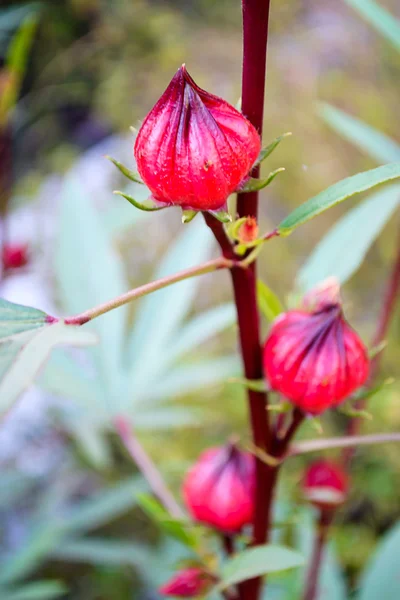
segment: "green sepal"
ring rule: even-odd
[[[243,256],[247,251],[247,250],[252,249],[264,243],[264,241],[261,237],[250,242],[244,242],[237,244],[234,248],[235,253],[239,256]]]
[[[126,167],[121,163],[115,159],[110,156],[106,155],[105,159],[106,158],[112,162],[122,174],[130,180],[136,183],[144,185],[142,180],[140,178],[139,174],[131,170]]]
[[[234,241],[238,241],[238,232],[240,228],[241,225],[246,222],[247,218],[248,217],[242,217],[234,221],[227,227],[226,232],[229,237]]]
[[[206,211],[205,211],[212,215],[219,221],[223,223],[228,223],[232,222],[232,218],[230,214],[227,211],[223,210],[218,210],[216,211],[210,210]]]
[[[267,406],[267,410],[272,413],[282,414],[287,413],[292,410],[293,406],[292,404],[287,401],[283,401],[276,404],[271,404]]]
[[[251,391],[262,392],[262,393],[270,391],[265,380],[263,379],[255,380],[251,380],[244,378],[231,378],[227,381],[230,383],[234,383],[239,384],[244,386]]]
[[[284,166],[273,171],[269,174],[267,178],[258,179],[249,177],[238,189],[238,193],[244,193],[256,191],[260,190],[268,186],[275,178],[281,172],[285,171]]]
[[[338,408],[339,412],[351,418],[362,418],[362,419],[371,421],[373,418],[371,414],[365,410],[361,409],[358,409],[350,405],[345,405]]]
[[[292,133],[291,132],[287,132],[279,136],[272,142],[267,146],[261,150],[259,155],[254,165],[255,166],[259,165],[262,162],[273,152],[283,139],[292,135]]]
[[[199,211],[193,210],[183,210],[182,208],[182,223],[185,224],[189,223],[195,218]]]
[[[383,341],[369,349],[369,352],[368,352],[370,360],[374,358],[387,347],[387,340],[383,340]]]
[[[118,191],[114,191],[114,194],[121,196],[130,202],[134,206],[140,210],[148,212],[162,210],[169,207],[167,206],[157,206],[152,200],[147,200],[146,203],[141,203],[137,201],[131,196],[122,192]]]

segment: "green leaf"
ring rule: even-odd
[[[138,502],[141,507],[148,516],[154,522],[170,536],[182,543],[189,548],[195,548],[197,545],[197,539],[194,533],[189,530],[188,527],[193,524],[189,521],[172,519],[167,510],[156,500],[151,496],[147,494],[141,494],[138,498]]]
[[[0,413],[4,414],[24,390],[32,383],[38,372],[46,360],[52,348],[59,344],[71,344],[77,346],[96,343],[97,339],[92,332],[66,325],[62,322],[52,323],[46,314],[39,310],[11,303],[0,299]]]
[[[156,205],[153,200],[148,200],[142,203],[141,203],[136,200],[130,195],[120,191],[114,191],[114,194],[121,196],[127,200],[136,208],[143,211],[150,212],[162,210],[169,207],[167,205],[163,206]]]
[[[311,290],[316,284],[331,276],[335,276],[342,284],[346,281],[355,273],[362,263],[369,249],[400,204],[400,185],[393,185],[380,190],[344,215],[329,231],[316,247],[298,274],[298,283],[303,291]]]
[[[254,166],[256,166],[265,160],[273,152],[283,139],[292,135],[292,133],[291,132],[287,132],[279,136],[274,140],[269,145],[262,149],[256,161]]]
[[[121,163],[115,159],[110,156],[106,156],[105,159],[106,158],[112,162],[122,174],[130,180],[134,182],[139,184],[143,184],[142,180],[140,178],[139,174],[131,170],[126,167]]]
[[[287,217],[281,222],[277,229],[278,235],[288,235],[300,225],[308,221],[330,208],[352,196],[392,180],[400,177],[400,162],[385,165],[347,178],[336,183],[303,204],[296,209]]]
[[[366,153],[378,162],[383,164],[393,162],[400,161],[400,146],[392,139],[360,120],[326,103],[322,103],[319,107],[319,113],[328,125],[344,138]]]
[[[167,357],[169,365],[180,358],[194,350],[198,346],[236,322],[236,313],[235,306],[231,303],[227,303],[216,307],[197,315],[181,327],[178,335],[171,342]]]
[[[109,489],[102,490],[91,497],[83,501],[77,506],[73,508],[60,525],[63,531],[70,534],[75,533],[83,534],[82,532],[97,528],[105,524],[131,509],[133,506],[137,505],[137,500],[138,494],[144,491],[147,487],[141,478],[134,477],[121,482]]]
[[[127,356],[127,363],[130,373],[129,386],[135,390],[135,396],[143,387],[148,391],[150,378],[153,383],[158,370],[162,368],[164,356],[168,354],[171,337],[178,331],[190,308],[200,282],[200,278],[191,278],[153,293],[145,298],[140,302],[129,344]],[[171,245],[162,262],[154,275],[153,279],[157,279],[196,265],[208,259],[211,253],[214,242],[213,237],[208,228],[200,221],[195,221],[189,227],[184,228],[177,240]]]
[[[372,557],[361,579],[360,586],[360,590],[356,600],[375,600],[379,598],[386,600],[398,600],[399,596],[399,565],[400,543],[400,524],[397,524],[385,535],[377,550]]]
[[[0,588],[0,596],[6,600],[51,600],[65,595],[67,591],[66,587],[62,582],[54,581],[39,581],[23,585],[15,589],[4,589]]]
[[[65,311],[70,314],[76,314],[104,302],[129,290],[125,276],[121,257],[118,255],[100,216],[85,193],[79,180],[73,176],[69,176],[64,180],[58,240],[59,245],[56,253],[55,268],[62,303]],[[102,316],[86,326],[92,328],[99,334],[100,342],[94,353],[98,374],[98,382],[105,390],[114,393],[120,384],[128,310],[127,305]]]
[[[66,540],[54,549],[51,554],[52,558],[58,559],[64,561],[87,563],[94,565],[112,565],[121,566],[126,565],[135,566],[141,568],[144,564],[150,558],[143,544],[137,544],[123,540],[94,537],[88,539]]]
[[[381,6],[372,0],[345,0],[349,5],[355,9],[379,32],[398,50],[400,51],[400,21],[397,19]]]
[[[273,171],[269,174],[267,178],[262,178],[258,179],[250,177],[245,182],[245,183],[240,185],[239,190],[238,188],[239,193],[243,193],[261,190],[269,185],[275,178],[278,174],[285,171],[284,166]]]
[[[247,549],[230,559],[222,566],[221,577],[222,581],[218,586],[219,591],[240,582],[270,573],[282,571],[304,565],[304,558],[300,553],[288,548],[281,546],[269,544]]]
[[[255,380],[245,379],[247,378],[242,378],[236,377],[238,378],[232,378],[227,381],[230,383],[243,385],[247,389],[254,391],[263,393],[268,391],[269,389],[264,379]]]
[[[257,281],[257,292],[258,304],[261,311],[268,321],[271,322],[280,314],[284,311],[283,307],[279,299],[273,291],[259,278]]]

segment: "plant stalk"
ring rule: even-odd
[[[334,512],[321,510],[316,530],[314,545],[310,566],[307,576],[305,590],[303,597],[303,600],[316,600],[318,597],[318,582],[321,569],[323,562],[324,552],[326,544],[329,528],[333,518]]]
[[[333,438],[309,440],[297,443],[291,446],[288,451],[287,457],[314,452],[319,452],[333,449],[344,448],[350,448],[362,445],[369,445],[396,442],[400,442],[400,432],[395,432],[391,433],[375,434],[351,436],[351,435]]]
[[[115,429],[119,436],[124,446],[138,468],[149,484],[153,492],[158,498],[165,508],[174,518],[181,519],[185,517],[185,514],[168,488],[159,471],[153,462],[135,436],[129,423],[123,416],[119,416],[114,421]]]
[[[135,299],[146,295],[180,281],[196,276],[212,272],[221,269],[232,268],[235,262],[222,256],[197,266],[183,270],[175,274],[164,277],[136,288],[124,294],[77,315],[65,318],[64,322],[69,325],[82,325],[114,309],[124,305]],[[243,269],[247,267],[237,267]]]

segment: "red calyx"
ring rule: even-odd
[[[28,249],[26,245],[20,244],[7,244],[3,246],[2,255],[3,270],[17,269],[25,266],[28,262]]]
[[[241,451],[232,444],[222,447],[209,449],[202,453],[199,459],[187,474],[183,487],[183,493],[186,505],[195,519],[224,532],[238,532],[246,525],[251,523],[254,506],[253,500],[255,484],[254,459],[252,455]]]
[[[242,243],[250,243],[256,240],[259,233],[259,229],[256,218],[249,215],[241,225],[238,231],[238,240]]]
[[[272,388],[280,393],[305,412],[315,415],[338,405],[367,380],[369,373],[369,360],[367,351],[362,341],[345,319],[339,303],[323,305],[313,312],[293,310],[279,316],[273,325],[265,344],[263,357],[265,374]]]
[[[321,460],[312,463],[307,470],[303,482],[303,492],[306,499],[315,506],[322,510],[326,510],[335,508],[344,502],[346,498],[348,490],[348,479],[346,474],[340,466],[331,461]]]
[[[228,197],[248,175],[259,154],[261,146],[260,138],[255,128],[239,111],[222,99],[209,93],[197,86],[183,65],[177,72],[164,93],[145,119],[136,139],[134,150],[138,170],[144,182],[150,189],[155,200],[168,205],[178,205],[186,209],[205,211],[223,208]]]
[[[166,596],[170,596],[186,598],[192,598],[200,595],[206,592],[212,582],[212,577],[198,568],[187,568],[176,573],[172,579],[170,580],[159,589],[159,594]]]

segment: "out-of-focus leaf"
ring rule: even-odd
[[[15,506],[19,499],[27,494],[30,489],[35,486],[35,478],[26,475],[16,470],[8,470],[3,467],[1,475],[0,500],[0,510],[4,510],[4,509],[14,505]]]
[[[137,504],[137,498],[138,494],[146,490],[146,485],[142,478],[134,477],[120,483],[110,489],[103,490],[95,495],[81,502],[77,507],[73,508],[68,516],[67,515],[61,525],[64,532],[73,533],[81,533],[98,527],[106,523],[122,514]]]
[[[33,530],[31,534],[22,547],[15,553],[3,559],[0,570],[0,586],[7,585],[30,574],[59,542],[61,538],[61,531],[54,525],[39,523]]]
[[[57,275],[63,304],[66,311],[71,314],[78,313],[126,292],[128,288],[124,275],[122,261],[113,248],[109,235],[104,227],[100,216],[85,194],[79,182],[70,175],[64,185],[60,222],[59,245],[56,257],[55,271]],[[100,344],[96,354],[100,379],[110,395],[114,392],[117,403],[127,312],[127,306],[109,312],[90,324],[100,334]]]
[[[96,425],[90,422],[81,424],[79,418],[71,421],[71,430],[81,448],[93,466],[98,469],[101,470],[108,468],[111,463],[111,449],[103,431],[96,427]]]
[[[108,233],[112,236],[117,235],[131,227],[134,227],[149,216],[147,212],[133,210],[127,203],[123,202],[114,203],[107,211],[105,211],[102,215],[103,226]]]
[[[18,588],[10,589],[4,589],[0,588],[0,597],[5,600],[50,600],[64,596],[67,591],[66,587],[62,582],[54,581],[39,581],[19,586]]]
[[[132,423],[136,429],[141,430],[158,431],[193,426],[200,426],[202,413],[198,410],[191,407],[166,406],[154,408],[147,411],[144,403],[142,412],[142,405],[140,410],[132,410]]]
[[[269,544],[247,549],[230,559],[222,566],[221,577],[222,581],[218,585],[218,589],[224,589],[239,582],[266,574],[298,567],[304,565],[304,557],[298,552],[286,547]]]
[[[387,163],[400,161],[400,145],[390,138],[364,122],[327,103],[322,103],[319,108],[319,113],[328,125],[343,137],[361,150],[365,152],[379,163]]]
[[[385,165],[347,178],[336,183],[298,207],[287,217],[279,224],[277,230],[280,235],[288,235],[300,225],[312,219],[326,210],[345,200],[350,197],[377,186],[395,179],[400,178],[400,162]]]
[[[92,332],[65,325],[62,321],[55,323],[47,322],[47,315],[39,310],[11,303],[0,299],[0,412],[4,413],[19,396],[32,382],[54,346],[59,344],[86,345],[96,343],[97,339]]]
[[[298,282],[303,291],[307,291],[323,280],[330,276],[335,276],[342,284],[346,281],[355,273],[362,263],[369,249],[399,205],[400,201],[400,185],[393,185],[380,190],[348,212],[333,226],[316,247],[298,274]]]
[[[153,521],[170,536],[181,542],[187,547],[194,548],[197,546],[197,539],[194,533],[188,529],[188,525],[190,525],[190,521],[187,522],[176,519],[172,519],[167,510],[155,499],[151,495],[145,494],[141,494],[138,499],[138,503],[144,511],[150,518]]]
[[[31,2],[29,3],[23,4],[0,9],[0,45],[9,38],[8,37],[13,30],[17,28],[26,17],[31,16],[38,12],[41,6],[41,2]]]
[[[398,600],[399,596],[399,566],[400,544],[400,524],[396,524],[385,536],[372,558],[361,579],[360,586],[360,590],[356,600],[375,600],[379,598],[386,600]]]
[[[110,565],[128,565],[141,567],[149,558],[148,554],[143,544],[137,544],[124,540],[100,538],[95,538],[71,540],[67,540],[54,549],[51,554],[52,557],[63,561],[81,562],[91,564]]]
[[[226,328],[232,325],[236,320],[236,313],[234,305],[230,303],[218,306],[196,316],[186,324],[182,326],[177,337],[176,341],[172,340],[170,347],[166,356],[169,365],[194,349],[199,345]]]
[[[282,305],[279,299],[276,295],[262,280],[258,279],[257,282],[257,293],[258,303],[261,311],[268,321],[271,322],[283,311]]]
[[[157,366],[164,353],[168,353],[168,345],[172,334],[183,321],[186,316],[199,284],[199,278],[191,278],[166,288],[159,290],[143,299],[140,305],[129,344],[128,363],[131,375],[130,387],[138,392],[143,384],[147,386],[150,377],[154,377]],[[194,222],[187,226],[168,252],[154,277],[156,279],[199,264],[206,260],[209,256],[213,246],[213,238],[207,227],[200,221]]]
[[[325,553],[320,576],[320,598],[326,598],[330,600],[346,600],[350,597],[347,592],[346,585],[342,574],[332,545],[329,545]],[[298,572],[297,584],[296,587],[297,593],[293,598],[301,597],[305,579],[307,575],[307,570],[312,556],[314,536],[314,526],[312,516],[310,510],[304,510],[300,517],[295,530],[296,542],[296,546],[305,559],[305,568]]]
[[[393,16],[383,7],[372,0],[345,0],[350,6],[354,8],[379,32],[398,50],[400,51],[400,21]]]
[[[169,372],[141,395],[140,401],[146,402],[150,400],[166,400],[172,398],[176,398],[192,392],[198,389],[223,382],[230,377],[236,375],[240,370],[240,360],[235,356],[227,356],[181,366],[169,371]]]

